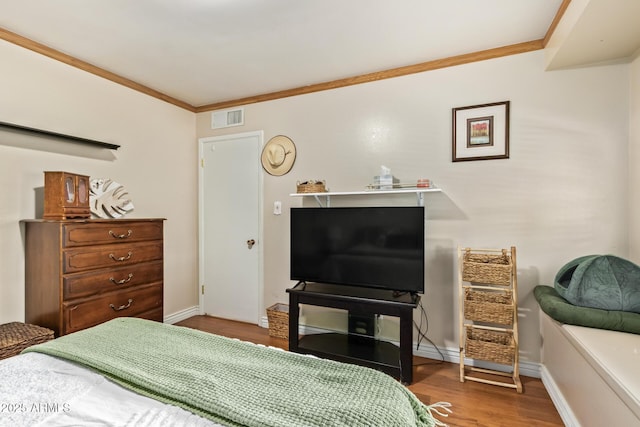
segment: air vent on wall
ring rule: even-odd
[[[240,126],[244,124],[244,108],[234,108],[236,109],[221,110],[212,112],[212,117],[211,121],[212,125],[212,129],[217,129],[235,126]]]

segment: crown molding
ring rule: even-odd
[[[198,106],[194,106],[188,103],[91,64],[47,46],[7,30],[0,27],[0,39],[4,40],[106,79],[195,113],[205,112],[306,94],[361,84],[439,69],[543,49],[547,39],[557,23],[555,20],[545,38],[459,55],[381,71],[289,89]],[[565,0],[555,18],[559,17],[571,0]]]
[[[535,40],[496,48],[459,55],[381,71],[377,72],[300,87],[243,98],[204,105],[196,107],[196,113],[279,99],[294,96],[306,94],[392,78],[475,62],[528,52],[543,49],[543,39]]]
[[[543,40],[543,45],[546,47],[550,39],[571,2],[571,0],[563,0]]]
[[[0,27],[0,39],[4,40],[48,57],[74,67],[106,79],[129,88],[185,109],[190,111],[195,112],[195,107],[185,102],[121,76],[74,57],[61,52],[45,45],[12,32]]]

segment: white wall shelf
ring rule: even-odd
[[[413,193],[416,194],[418,206],[424,206],[424,193],[442,192],[441,188],[432,187],[428,188],[407,188],[384,190],[369,190],[355,191],[333,192],[303,193],[293,193],[289,196],[296,197],[314,197],[320,207],[330,207],[330,201],[332,196],[359,196],[382,195],[405,194],[409,194]],[[325,198],[325,204],[323,205],[321,198]]]

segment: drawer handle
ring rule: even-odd
[[[122,305],[118,307],[112,304],[108,305],[115,311],[120,311],[126,309],[130,307],[133,301],[133,299],[128,299],[128,303],[126,305]]]
[[[128,260],[132,257],[132,252],[128,252],[127,256],[120,257],[116,257],[113,253],[109,254],[109,258],[115,261],[120,262]]]
[[[130,228],[127,233],[128,234],[116,234],[111,230],[109,230],[109,235],[117,239],[124,239],[129,237],[132,235],[132,231]]]
[[[109,278],[110,281],[114,284],[119,285],[124,284],[130,282],[133,276],[133,273],[129,273],[128,275],[129,276],[125,278],[120,280],[116,280],[112,277]]]

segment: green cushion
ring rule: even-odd
[[[555,288],[559,295],[574,305],[609,310],[619,310],[640,313],[640,266],[629,261],[612,255],[589,255],[572,260],[560,269],[555,278]]]
[[[548,315],[559,322],[567,324],[640,334],[640,314],[616,310],[606,310],[586,307],[576,306],[570,303],[559,295],[557,291],[553,287],[547,286],[538,286],[534,288],[534,295],[542,310]]]

